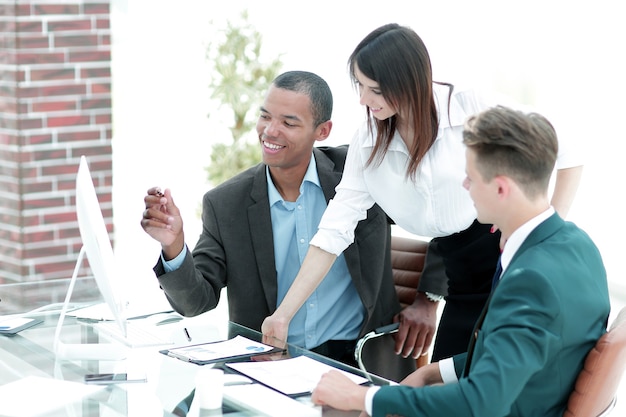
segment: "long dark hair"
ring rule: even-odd
[[[352,79],[356,82],[355,66],[367,77],[377,82],[384,99],[397,110],[402,109],[409,117],[406,122],[411,122],[414,135],[409,151],[411,157],[407,169],[407,177],[415,178],[419,164],[436,139],[439,126],[439,121],[432,88],[433,83],[431,61],[426,47],[421,39],[412,29],[393,23],[379,27],[366,36],[358,45],[349,58],[348,65]],[[385,120],[375,119],[377,134],[374,149],[367,162],[367,166],[376,161],[380,163],[387,151],[397,128],[397,114]],[[372,118],[368,107],[366,110],[370,128]],[[450,87],[450,95],[453,88],[451,84],[441,83]]]

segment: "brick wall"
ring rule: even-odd
[[[83,0],[0,0],[0,284],[35,282],[71,277],[81,243],[75,215],[75,176],[80,156],[87,156],[107,225],[112,237],[112,161],[110,0],[95,1]],[[25,294],[21,296],[28,298],[50,296],[46,294]]]

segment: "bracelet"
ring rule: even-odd
[[[432,302],[438,302],[443,300],[444,298],[445,297],[441,295],[428,292],[425,292],[425,294],[428,300]]]

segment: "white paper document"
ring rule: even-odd
[[[166,352],[168,356],[195,363],[210,363],[232,358],[237,358],[257,355],[277,350],[272,346],[266,345],[249,339],[239,335],[235,337],[224,341],[200,344],[170,349]]]
[[[90,386],[80,383],[33,376],[29,376],[22,379],[0,386],[0,416],[7,417],[21,417],[34,416],[57,409],[65,405],[78,401],[83,397],[104,389],[100,386]]]
[[[259,415],[275,417],[322,417],[322,410],[320,406],[308,405],[281,394],[271,389],[259,384],[241,385],[225,386],[223,394],[225,403],[234,405],[254,412],[255,416]]]
[[[299,395],[311,393],[317,385],[322,375],[330,370],[337,370],[345,375],[354,382],[358,384],[362,384],[368,382],[366,378],[335,368],[306,356],[300,356],[295,358],[275,361],[242,362],[238,363],[227,363],[227,366],[241,373],[281,392],[287,395]]]

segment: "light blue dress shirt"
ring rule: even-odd
[[[343,253],[337,259],[325,278],[292,319],[289,327],[288,342],[311,349],[329,340],[354,340],[358,338],[360,329],[365,317],[365,310],[350,276]],[[281,303],[295,278],[308,250],[310,240],[317,231],[319,222],[327,206],[316,168],[315,158],[313,156],[300,188],[300,194],[295,202],[284,201],[274,185],[267,168],[268,192],[272,223],[278,284],[277,303]]]
[[[340,254],[326,277],[292,319],[289,327],[288,342],[309,349],[316,347],[329,340],[354,340],[358,338],[366,313],[349,273],[344,256]],[[274,249],[278,285],[277,304],[281,303],[294,280],[309,248],[309,242],[318,229],[318,225],[327,205],[319,180],[314,156],[312,158],[300,188],[300,195],[295,202],[284,201],[274,184],[267,168],[268,192],[274,242]],[[185,258],[186,248],[175,259],[163,262],[166,273],[179,268]]]

